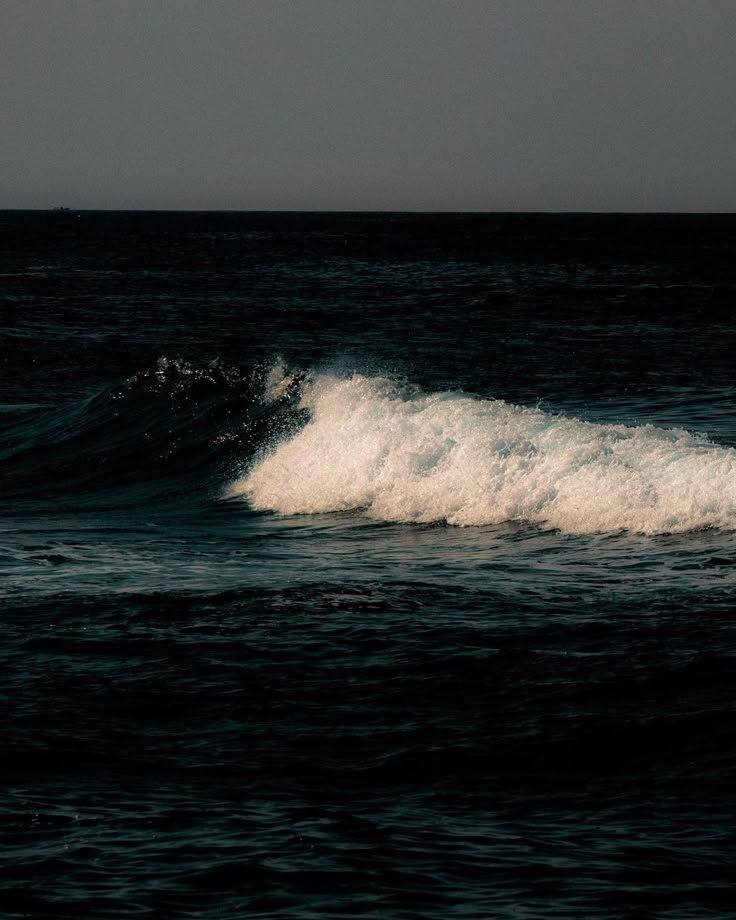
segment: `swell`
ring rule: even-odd
[[[0,409],[0,486],[4,499],[117,505],[144,502],[166,496],[192,499],[218,495],[223,481],[243,457],[250,455],[262,439],[279,431],[289,410],[283,402],[266,402],[262,399],[264,370],[256,367],[244,371],[214,363],[202,366],[162,357],[154,367],[144,370],[120,384],[61,408]]]
[[[649,426],[602,425],[454,392],[425,393],[383,377],[313,375],[302,383],[299,407],[309,413],[309,421],[299,431],[276,440],[230,488],[228,495],[245,497],[254,509],[294,514],[360,510],[381,521],[484,525],[518,520],[574,534],[629,530],[646,534],[677,532],[706,528],[736,529],[736,450],[715,445],[706,438],[678,428],[666,429]]]

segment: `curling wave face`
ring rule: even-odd
[[[444,522],[457,525],[486,525],[511,521],[528,522],[574,534],[628,530],[648,534],[684,531],[701,528],[736,528],[736,450],[719,446],[684,430],[644,426],[603,425],[453,392],[423,393],[384,377],[316,375],[301,381],[277,367],[268,379],[267,398],[280,399],[297,388],[298,407],[309,412],[307,424],[261,453],[244,476],[231,486],[228,495],[245,497],[254,509],[293,514],[362,510],[375,519],[394,522]]]

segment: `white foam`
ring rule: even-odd
[[[708,527],[736,528],[736,452],[679,429],[666,430],[650,426],[602,425],[461,394],[407,392],[388,379],[355,375],[347,379],[321,374],[303,386],[301,405],[311,411],[311,419],[298,434],[273,446],[228,493],[246,497],[254,509],[300,514],[361,509],[376,519],[397,522],[446,522],[459,525],[479,525],[522,520],[576,534],[625,530],[650,534]]]
[[[271,368],[266,378],[265,385],[265,399],[267,403],[274,403],[279,401],[288,396],[291,389],[298,381],[297,377],[289,372],[283,363],[279,359]]]

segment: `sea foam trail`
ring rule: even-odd
[[[705,528],[736,528],[736,452],[681,429],[664,430],[653,426],[603,425],[451,392],[425,394],[407,390],[387,378],[356,375],[346,379],[328,375],[316,376],[302,385],[300,408],[309,410],[309,420],[301,430],[259,457],[246,475],[231,487],[229,495],[246,497],[254,509],[297,514],[361,509],[376,519],[395,522],[445,522],[458,525],[480,525],[522,520],[572,533],[629,530],[649,534]]]

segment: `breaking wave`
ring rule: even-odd
[[[628,531],[653,534],[708,528],[736,528],[736,451],[682,429],[666,429],[650,426],[604,425],[455,392],[426,393],[382,376],[317,374],[302,379],[277,366],[266,381],[266,402],[292,397],[296,408],[306,413],[307,423],[282,435],[250,461],[247,472],[229,487],[228,495],[245,497],[254,509],[296,514],[359,510],[380,521],[480,525],[519,521],[572,533]]]

